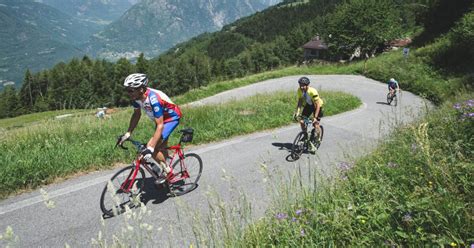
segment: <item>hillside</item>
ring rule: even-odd
[[[83,53],[78,47],[92,31],[88,28],[88,24],[72,18],[53,8],[43,4],[27,0],[0,0],[0,24],[3,28],[0,32],[0,53],[3,57],[0,61],[0,80],[5,81],[12,81],[19,86],[23,79],[25,70],[28,68],[34,71],[43,70],[49,68],[58,62],[67,60],[74,56],[81,56]]]
[[[51,69],[25,77],[25,83],[18,93],[13,90],[7,94],[14,92],[16,99],[29,99],[19,104],[12,104],[18,108],[4,111],[5,116],[14,116],[22,113],[67,108],[78,108],[102,106],[124,106],[128,104],[127,97],[118,82],[122,82],[126,75],[133,72],[147,73],[152,80],[151,86],[160,88],[172,96],[222,80],[242,77],[287,66],[316,63],[340,65],[334,61],[350,57],[359,50],[359,59],[377,56],[390,48],[389,41],[404,37],[414,37],[414,45],[419,41],[420,33],[425,29],[443,39],[443,32],[436,27],[453,27],[468,10],[471,3],[467,1],[460,1],[453,5],[445,24],[437,25],[433,20],[442,9],[447,0],[440,0],[428,6],[421,4],[412,4],[410,0],[377,2],[353,0],[344,4],[339,0],[312,0],[310,1],[285,1],[277,5],[227,25],[220,31],[212,33],[205,33],[173,47],[154,59],[148,60],[144,53],[139,53],[136,63],[121,57],[115,64],[100,60],[93,61],[88,57],[77,59],[65,64],[58,64]],[[462,84],[469,84],[473,60],[468,59],[472,53],[469,19],[466,24],[451,34],[454,38],[442,43],[435,53],[430,53],[425,59],[430,62],[430,69],[445,75],[446,64],[454,64],[456,75]],[[305,61],[302,45],[318,34],[329,46],[323,58],[314,60],[310,59]],[[439,103],[445,92],[452,92],[441,88],[453,87],[457,82],[426,92],[422,85],[409,84],[409,89],[415,92],[424,92],[430,100]],[[129,22],[135,25],[144,25],[144,20],[139,18]],[[412,82],[417,82],[416,78],[400,73],[403,77]],[[364,69],[358,73],[369,74],[371,69],[365,64]],[[396,8],[398,3],[406,7],[402,10]],[[387,80],[377,75],[372,75],[378,80]],[[129,37],[130,42],[135,42],[133,37]],[[111,94],[103,95],[104,90]],[[140,8],[133,11],[144,10]]]
[[[136,58],[141,53],[145,53],[147,57],[154,57],[175,45],[201,33],[215,31],[221,28],[226,24],[265,8],[278,2],[278,0],[267,1],[259,0],[255,1],[241,0],[234,1],[210,0],[198,0],[192,1],[180,0],[176,1],[162,0],[142,0],[127,11],[119,19],[108,26],[102,32],[95,34],[87,45],[87,51],[100,57],[115,60],[121,57]]]
[[[49,5],[65,13],[70,16],[75,17],[81,20],[93,23],[103,27],[104,26],[120,18],[120,16],[132,6],[140,0],[110,0],[106,1],[100,0],[36,0],[37,2],[41,2],[45,4]]]

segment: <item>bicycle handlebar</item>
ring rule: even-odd
[[[142,150],[145,146],[143,143],[130,139],[125,140],[124,142],[127,141],[131,142],[135,147],[137,150],[138,151]],[[128,150],[128,148],[123,146],[123,144],[124,143],[120,144],[120,139],[121,141],[120,137],[119,137],[115,146],[115,149],[117,146],[125,150]]]
[[[302,120],[307,124],[313,123],[312,122],[309,117],[304,116],[300,115],[298,116],[296,116],[295,119],[297,121]]]

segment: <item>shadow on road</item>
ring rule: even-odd
[[[299,159],[299,155],[298,157],[292,156],[291,152],[292,150],[292,143],[278,143],[274,142],[276,143],[272,143],[272,145],[279,148],[279,150],[285,150],[289,152],[289,153],[285,158],[286,161],[290,162],[294,162]],[[308,152],[306,151],[304,151],[303,154],[308,154]]]
[[[291,151],[292,147],[292,143],[272,143],[272,145],[279,148],[279,150],[284,150]]]
[[[169,198],[167,194],[168,194],[169,191],[167,187],[163,185],[159,186],[156,186],[154,182],[155,181],[153,177],[149,177],[145,179],[144,192],[142,195],[142,201],[145,205],[151,200],[153,200],[152,204],[159,204],[163,202]]]
[[[378,104],[389,105],[391,105],[386,102],[376,102]]]

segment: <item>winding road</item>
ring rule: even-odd
[[[269,206],[271,197],[267,190],[271,185],[261,172],[261,168],[286,173],[301,168],[307,171],[307,167],[317,168],[328,175],[340,161],[352,160],[373,150],[379,141],[398,125],[411,122],[425,113],[430,104],[421,98],[405,91],[400,97],[398,107],[385,105],[387,85],[361,76],[349,75],[309,76],[313,87],[323,91],[334,90],[350,93],[360,98],[364,104],[360,108],[334,116],[323,118],[322,123],[325,128],[324,140],[316,155],[305,154],[296,162],[287,161],[288,149],[300,128],[296,124],[272,130],[232,138],[224,141],[191,147],[188,151],[197,153],[203,158],[204,168],[199,187],[194,191],[181,197],[167,198],[163,190],[155,190],[151,180],[146,183],[144,196],[147,209],[152,212],[143,221],[153,226],[152,238],[146,241],[143,246],[148,247],[154,243],[175,247],[187,247],[195,241],[191,227],[196,219],[205,218],[209,210],[208,202],[216,199],[216,195],[227,204],[223,207],[230,211],[237,198],[244,193],[251,204],[253,218],[261,217]],[[103,187],[106,182],[117,169],[92,173],[45,187],[56,208],[48,209],[39,190],[9,198],[0,202],[0,233],[4,232],[8,226],[12,227],[14,234],[19,237],[17,247],[64,247],[66,243],[72,247],[90,247],[92,238],[97,239],[99,231],[110,240],[106,243],[111,244],[111,235],[120,233],[126,226],[123,216],[105,219],[102,226],[99,199]],[[187,105],[187,107],[218,103],[234,99],[241,99],[247,96],[273,91],[296,91],[298,75],[264,81],[225,92]],[[4,246],[5,242],[0,240],[0,246]]]

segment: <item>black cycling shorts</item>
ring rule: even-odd
[[[312,116],[314,114],[315,110],[315,106],[313,105],[306,104],[302,112],[302,116],[308,117],[308,118]],[[321,106],[320,109],[318,116],[316,118],[319,122],[323,116],[323,109]]]

